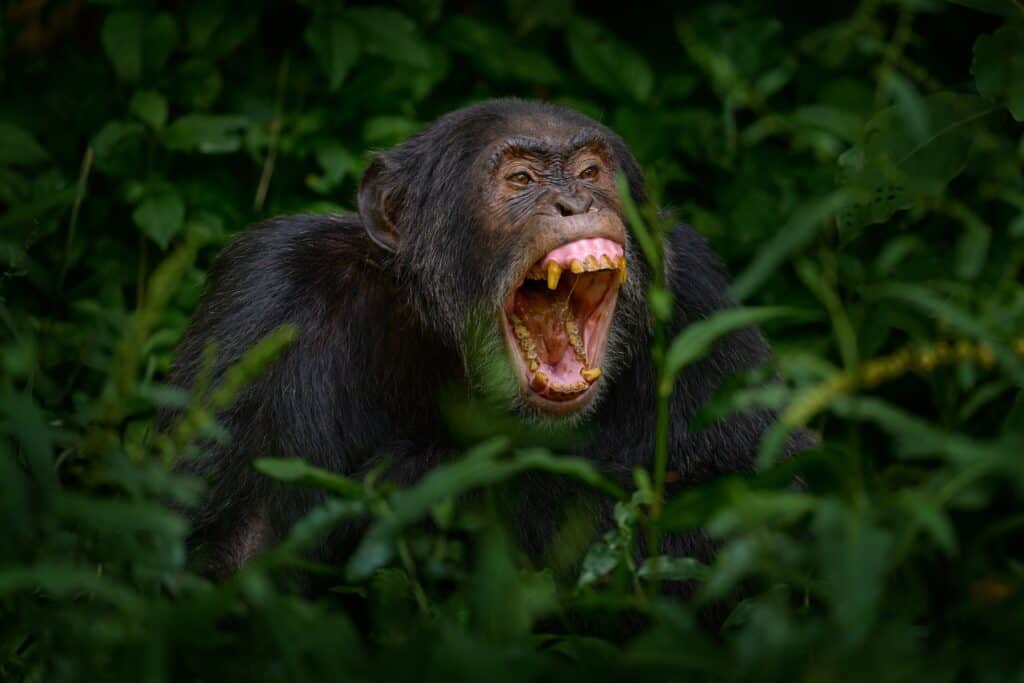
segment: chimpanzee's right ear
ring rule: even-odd
[[[357,197],[358,209],[363,226],[372,241],[387,251],[394,252],[398,249],[399,232],[394,220],[393,193],[394,189],[388,181],[385,162],[381,156],[375,156],[361,178]]]

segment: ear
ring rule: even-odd
[[[399,232],[393,218],[392,196],[392,189],[387,181],[385,160],[379,156],[375,156],[361,178],[357,198],[358,208],[362,224],[371,240],[386,251],[394,252],[398,249]]]

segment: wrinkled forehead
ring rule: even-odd
[[[597,127],[581,122],[568,121],[554,116],[533,115],[517,117],[508,121],[485,152],[490,167],[494,168],[509,160],[526,159],[546,163],[563,163],[578,154],[587,152],[610,157],[611,148],[604,133]]]

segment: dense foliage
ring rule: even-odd
[[[860,4],[737,2],[592,8],[567,2],[450,3],[410,0],[390,7],[320,2],[24,2],[8,3],[0,30],[0,678],[6,680],[493,680],[718,679],[1022,680],[1024,487],[1024,8],[1018,0],[863,0]],[[703,232],[736,274],[734,293],[752,307],[697,323],[659,349],[663,374],[680,372],[725,330],[760,319],[776,347],[785,384],[761,387],[770,367],[725,385],[700,420],[760,405],[779,409],[782,423],[764,442],[761,474],[712,483],[660,503],[665,471],[636,472],[636,492],[621,492],[581,462],[462,414],[478,444],[410,490],[397,490],[376,478],[356,482],[280,459],[256,464],[265,475],[334,493],[282,543],[221,585],[206,582],[185,557],[187,525],[173,507],[195,501],[203,484],[170,473],[203,435],[221,439],[213,416],[289,342],[289,330],[268,339],[217,385],[188,395],[160,384],[216,252],[230,235],[264,215],[349,208],[368,150],[388,146],[449,109],[495,94],[535,97],[566,103],[610,124],[634,147],[662,204]],[[545,567],[533,567],[509,544],[492,494],[526,470],[577,477],[618,498],[617,527],[587,546],[587,519],[569,519]],[[703,527],[724,545],[713,567],[671,557],[633,561],[636,538]],[[371,517],[370,532],[346,568],[307,566],[302,550],[344,519]],[[802,424],[821,434],[821,449],[773,467],[781,433]],[[311,601],[294,588],[296,567],[335,577],[334,593]],[[161,403],[186,407],[174,434],[154,435],[151,417]],[[693,579],[693,602],[659,598],[659,579]],[[718,633],[704,631],[697,614],[710,603],[735,608]],[[624,622],[647,624],[624,641],[581,634]],[[658,214],[641,206],[632,221],[640,236],[663,228]],[[650,298],[654,315],[669,308],[657,287]]]

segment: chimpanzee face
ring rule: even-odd
[[[620,139],[601,125],[576,112],[547,104],[507,100],[488,102],[447,115],[393,150],[377,155],[362,180],[359,197],[360,215],[373,242],[384,250],[410,310],[427,329],[461,349],[470,378],[477,374],[464,329],[483,318],[494,321],[484,335],[484,363],[503,352],[512,367],[518,404],[532,415],[566,416],[583,414],[602,390],[616,364],[638,344],[645,318],[641,267],[626,275],[631,252],[615,186],[616,173],[628,177],[635,199],[643,194],[642,181],[636,162]],[[488,387],[505,393],[513,387]]]
[[[517,254],[511,287],[504,293],[498,318],[508,354],[524,400],[535,409],[550,414],[563,415],[578,412],[591,402],[600,379],[620,287],[627,279],[626,237],[614,183],[614,157],[598,132],[581,131],[570,137],[513,137],[500,141],[491,153],[484,202],[490,228],[501,241],[514,243]]]

